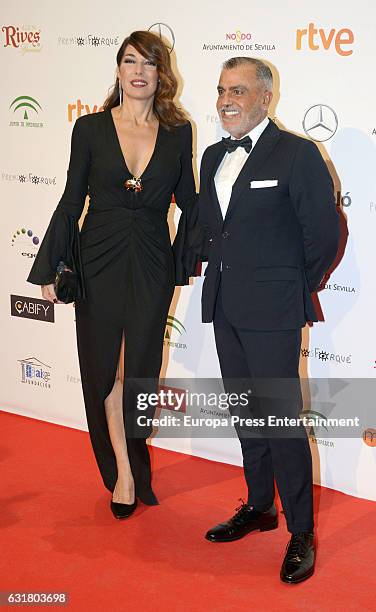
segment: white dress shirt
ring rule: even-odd
[[[231,196],[233,186],[237,178],[249,155],[251,155],[258,140],[269,123],[269,118],[265,117],[256,127],[251,130],[248,134],[252,141],[252,150],[248,154],[244,148],[239,146],[236,150],[231,153],[226,152],[220,165],[216,173],[214,181],[219,203],[221,208],[223,220],[225,218]]]

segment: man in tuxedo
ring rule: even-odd
[[[261,60],[245,57],[235,57],[225,62],[219,79],[217,109],[223,127],[231,136],[205,149],[201,165],[199,215],[207,233],[208,261],[202,295],[202,322],[213,322],[223,382],[240,378],[252,381],[289,379],[299,385],[298,369],[302,329],[308,321],[318,321],[310,294],[317,289],[337,252],[339,228],[332,181],[321,155],[313,142],[279,129],[267,115],[272,96],[272,72]],[[214,542],[226,542],[238,539],[255,530],[265,531],[277,528],[278,518],[274,502],[274,477],[277,484],[291,538],[281,568],[281,580],[290,583],[301,582],[313,574],[315,557],[312,493],[312,466],[310,449],[305,429],[301,426],[291,436],[248,435],[238,428],[249,498],[230,519],[209,530],[205,539]],[[286,415],[298,414],[301,407],[299,390],[296,403],[291,395],[291,411],[286,406]],[[265,417],[269,410],[267,402],[260,401]]]

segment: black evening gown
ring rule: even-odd
[[[188,235],[195,225],[197,216],[195,186],[192,168],[192,131],[190,123],[168,130],[160,125],[153,154],[141,177],[143,190],[138,193],[125,188],[124,183],[132,177],[124,160],[111,112],[107,111],[78,118],[73,129],[70,160],[65,191],[53,215],[28,278],[29,282],[40,285],[54,283],[57,264],[61,260],[77,268],[84,284],[75,305],[78,352],[86,414],[92,446],[105,486],[113,492],[117,478],[116,460],[110,440],[105,412],[104,401],[114,385],[123,333],[125,342],[123,409],[129,459],[135,482],[136,495],[147,504],[158,504],[151,487],[150,459],[146,441],[152,429],[136,425],[139,413],[136,408],[136,394],[140,379],[144,381],[143,391],[155,391],[161,365],[165,324],[175,284],[187,284],[189,275],[193,274],[197,258],[188,254],[187,247]],[[173,193],[182,212],[173,249],[170,242],[167,215]],[[77,226],[88,193],[90,197],[89,207],[80,233]],[[148,408],[145,415],[153,415],[154,408]]]

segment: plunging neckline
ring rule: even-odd
[[[149,168],[151,164],[156,153],[157,147],[159,144],[160,135],[161,131],[161,126],[158,122],[158,127],[157,134],[153,150],[148,162],[141,174],[137,177],[131,172],[128,165],[121,146],[120,140],[115,123],[113,115],[110,108],[109,110],[110,118],[114,132],[114,134],[118,149],[124,165],[127,172],[130,176],[136,178],[141,179]]]

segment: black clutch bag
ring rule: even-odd
[[[68,304],[76,301],[78,294],[78,278],[77,273],[68,268],[64,262],[60,260],[57,269],[54,286],[56,296],[59,301]]]

